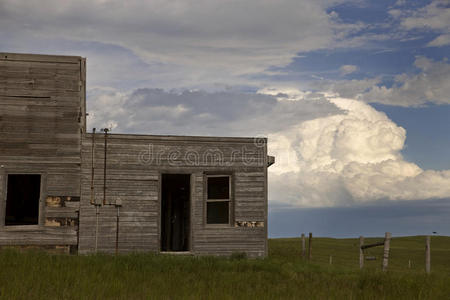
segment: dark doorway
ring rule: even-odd
[[[190,213],[190,174],[162,174],[162,187],[161,194],[162,198],[161,213],[161,251],[189,251]]]
[[[5,225],[34,225],[38,224],[39,216],[39,204],[40,194],[41,176],[34,174],[9,174],[7,180],[7,195],[6,206]]]

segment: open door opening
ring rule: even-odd
[[[190,174],[162,174],[162,186],[161,195],[162,199],[161,212],[161,251],[189,251],[190,227]]]

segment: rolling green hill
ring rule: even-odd
[[[424,253],[425,237],[411,237],[393,238],[391,242],[391,257],[388,273],[380,272],[382,247],[369,250],[368,255],[376,257],[375,261],[367,261],[365,270],[359,271],[358,239],[313,238],[312,262],[302,259],[300,239],[270,239],[269,244],[270,253],[267,259],[243,259],[239,253],[230,258],[156,255],[152,254],[135,254],[119,256],[101,255],[80,256],[54,255],[39,251],[20,251],[9,249],[0,250],[0,299],[35,299],[39,298],[54,299],[95,299],[104,298],[129,299],[295,299],[450,299],[450,237],[432,237],[432,274],[426,275],[424,268]],[[366,239],[366,243],[381,241],[382,238]],[[329,264],[329,256],[333,256],[333,265]],[[408,260],[412,260],[412,267],[408,269]]]

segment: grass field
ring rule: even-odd
[[[187,257],[147,254],[137,254],[118,256],[101,255],[81,256],[53,255],[39,251],[21,251],[6,249],[0,251],[0,299],[98,299],[102,298],[133,299],[299,299],[450,299],[450,237],[432,237],[432,275],[426,275],[424,269],[424,237],[392,238],[389,270],[386,274],[380,271],[382,247],[369,251],[369,255],[377,257],[376,261],[366,261],[367,269],[359,271],[358,239],[313,238],[313,258],[311,262],[303,261],[300,254],[300,239],[273,239],[269,241],[270,255],[265,259],[242,259],[238,254],[231,258],[203,257]],[[383,240],[379,239],[366,239],[366,243]],[[329,255],[333,256],[333,264],[329,265]],[[408,269],[408,260],[412,260],[412,268]]]

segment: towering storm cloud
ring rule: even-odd
[[[329,101],[337,106],[343,112],[334,115],[303,122],[288,131],[271,134],[272,142],[276,140],[273,151],[280,162],[271,170],[272,187],[271,192],[272,198],[282,202],[287,200],[290,204],[310,206],[337,205],[388,199],[395,200],[413,200],[450,197],[450,170],[443,171],[423,170],[416,164],[404,160],[401,153],[406,139],[406,130],[393,122],[383,113],[360,101],[329,96]]]

